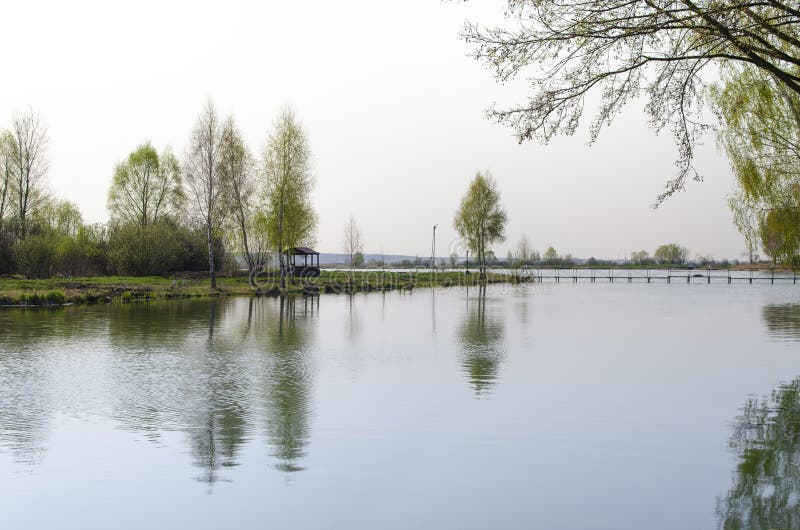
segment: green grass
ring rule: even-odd
[[[262,294],[271,295],[279,294],[277,274],[265,273],[259,279],[260,290],[256,294],[249,285],[245,276],[219,276],[217,289],[211,289],[207,278],[192,276],[170,278],[162,277],[131,277],[105,276],[78,278],[27,279],[20,277],[0,278],[0,305],[23,305],[27,306],[73,304],[119,301],[124,302],[158,299]],[[400,273],[378,270],[357,270],[352,273],[347,270],[323,271],[320,277],[305,281],[288,282],[285,292],[292,294],[324,292],[359,292],[443,286],[476,285],[479,281],[479,275],[460,272],[427,272]],[[488,282],[493,283],[514,281],[513,277],[490,274]]]

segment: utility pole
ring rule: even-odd
[[[435,242],[437,225],[435,223],[433,226],[432,248],[431,258],[431,262],[430,266],[432,272],[434,267],[435,261]]]

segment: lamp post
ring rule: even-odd
[[[435,242],[437,225],[435,224],[433,226],[432,247],[431,260],[430,266],[432,272],[433,271],[435,260]]]

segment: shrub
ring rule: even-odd
[[[8,274],[15,271],[15,264],[13,258],[13,239],[10,229],[0,228],[0,274]]]
[[[18,272],[30,278],[45,278],[50,276],[54,273],[57,263],[57,254],[58,238],[49,233],[41,233],[43,234],[29,235],[15,244],[13,253],[15,264]]]
[[[58,272],[73,276],[84,276],[104,273],[106,270],[107,252],[104,232],[100,226],[81,226],[74,236],[65,235],[60,238],[57,250],[57,264]]]
[[[115,227],[109,235],[108,252],[109,268],[116,274],[133,276],[164,275],[182,261],[187,253],[187,249],[180,237],[176,233],[179,229],[170,223],[161,222],[144,227],[130,224]]]
[[[200,271],[208,269],[208,259],[206,237],[202,230],[190,230],[169,220],[163,220],[145,227],[133,224],[119,225],[110,230],[107,250],[109,269],[115,274],[132,276],[165,275],[172,271]],[[222,264],[225,254],[221,241],[215,241],[215,252],[218,268]]]
[[[65,303],[66,299],[66,295],[62,291],[58,290],[52,290],[46,293],[45,298],[48,304],[56,305],[60,305]]]

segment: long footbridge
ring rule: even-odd
[[[644,269],[610,268],[604,269],[590,268],[526,268],[516,272],[519,278],[525,281],[562,283],[567,282],[577,283],[581,282],[598,283],[632,283],[636,282],[651,283],[657,282],[668,283],[678,282],[689,283],[723,283],[732,284],[736,283],[755,284],[798,284],[798,275],[796,271],[777,271],[773,269],[723,269],[701,268],[663,269]]]

